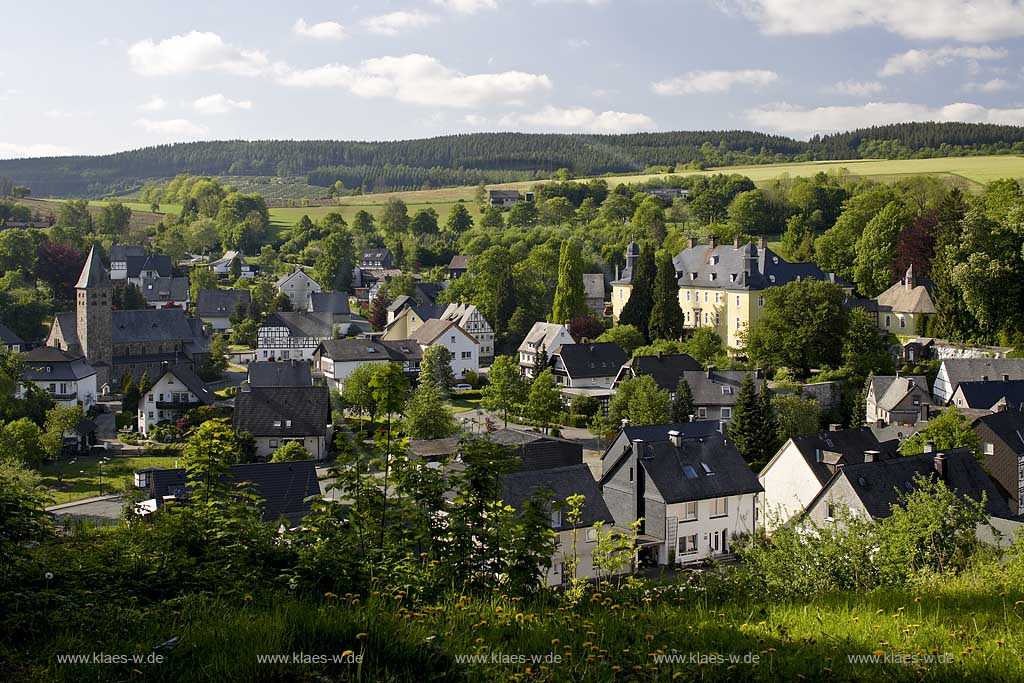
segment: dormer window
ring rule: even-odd
[[[719,262],[719,256],[717,255],[712,255],[709,260],[709,264],[712,265],[717,265]]]
[[[691,280],[696,280],[698,276],[698,273],[694,272],[693,272],[689,275],[691,276]]]
[[[775,283],[776,279],[775,275],[769,275],[769,278],[770,282]]]
[[[709,273],[709,279],[712,281],[716,280],[717,276],[715,273]]]
[[[734,273],[730,275],[730,281],[732,282],[736,282],[737,278],[737,274]]]
[[[773,264],[777,264],[779,263],[779,259],[777,256],[773,256],[772,258]]]

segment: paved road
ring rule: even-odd
[[[58,524],[65,524],[73,520],[86,520],[101,524],[117,524],[121,516],[122,500],[119,495],[108,495],[95,497],[48,507],[47,511],[51,513]]]

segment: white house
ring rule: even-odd
[[[490,365],[494,356],[494,330],[476,306],[471,304],[449,304],[439,317],[443,320],[454,321],[464,330],[476,338],[479,343],[480,364],[485,365]]]
[[[257,459],[269,460],[278,448],[289,442],[300,442],[313,459],[322,460],[327,457],[333,431],[328,387],[321,385],[277,387],[251,387],[243,383],[236,394],[233,424],[236,430],[247,432],[255,441]]]
[[[573,344],[575,341],[569,331],[568,326],[561,324],[537,322],[533,326],[518,349],[520,369],[525,377],[533,377],[538,354],[543,351],[548,357],[564,344]]]
[[[477,372],[479,368],[479,350],[480,344],[475,337],[464,330],[456,322],[433,319],[427,321],[413,333],[412,338],[425,351],[429,346],[440,345],[450,350],[452,356],[451,365],[455,377],[460,379],[465,377],[467,372]]]
[[[322,342],[333,338],[340,328],[332,323],[322,314],[313,314],[303,311],[277,312],[269,315],[257,331],[256,360],[310,360],[317,348]]]
[[[322,292],[322,286],[314,280],[301,269],[297,270],[280,278],[275,284],[277,291],[286,295],[290,300],[294,310],[307,310],[310,294]]]
[[[84,358],[56,348],[43,346],[30,351],[24,356],[25,366],[23,381],[32,382],[48,394],[56,402],[66,406],[80,405],[86,411],[96,403],[97,391],[97,370]],[[22,388],[19,384],[18,395],[22,396]]]
[[[898,440],[880,442],[869,428],[841,429],[837,427],[829,431],[796,436],[786,442],[757,476],[764,491],[760,505],[761,524],[767,530],[785,524],[804,511],[838,470],[848,465],[889,458],[897,456]]]
[[[1024,358],[948,358],[942,361],[934,383],[932,393],[938,403],[944,406],[952,398],[960,382],[975,381],[1016,380],[1024,380]]]
[[[238,260],[241,277],[248,279],[254,278],[257,273],[257,268],[247,262],[242,252],[231,250],[227,250],[221,258],[212,262],[210,266],[214,273],[221,277],[226,276],[230,274],[232,261]]]
[[[715,423],[690,422],[686,424],[623,428],[602,458],[601,492],[618,526],[626,526],[642,518],[640,533],[645,539],[639,550],[641,561],[647,559],[661,565],[687,564],[730,554],[735,538],[753,534],[758,528],[757,513],[758,497],[762,490],[757,478],[730,440],[714,429]]]
[[[189,367],[182,365],[168,367],[164,373],[140,400],[137,415],[138,432],[148,436],[151,427],[162,422],[172,422],[178,420],[191,409],[204,405],[211,405],[215,399],[215,395]]]
[[[331,389],[343,391],[345,379],[360,365],[393,362],[401,363],[407,376],[414,378],[418,376],[423,352],[416,340],[386,340],[347,338],[323,341],[313,354],[313,367],[322,375]]]

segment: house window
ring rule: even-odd
[[[628,471],[628,481],[633,483],[634,479],[634,470],[631,466]]]
[[[837,511],[835,504],[829,501],[826,505],[826,520],[830,521],[835,519]]]
[[[731,407],[723,407],[721,410],[721,419],[731,419],[732,415],[731,411]]]
[[[698,418],[706,418],[707,416],[707,408],[705,407],[698,407],[697,411],[698,415]]]
[[[686,292],[686,300],[687,302],[691,301],[691,293],[688,289]]]
[[[472,355],[472,353],[468,351],[464,351],[463,353],[462,351],[461,358],[464,359],[471,359]]]
[[[588,528],[586,535],[586,542],[591,543],[596,542],[597,538],[597,530],[593,528]]]
[[[891,326],[891,316],[886,314],[885,319],[885,327],[887,328]]]
[[[274,449],[278,448],[279,442],[276,440],[270,440],[269,443],[270,448],[274,448]]]
[[[724,497],[720,498],[712,499],[712,507],[710,517],[714,518],[728,516],[728,498]]]
[[[763,307],[764,305],[765,300],[763,296],[759,296],[758,301],[758,303],[759,307]]]
[[[901,329],[906,327],[906,320],[904,316],[898,316],[899,322],[899,326]]]
[[[705,311],[703,318],[704,316],[704,325],[708,325],[709,323],[709,314],[706,312]]]
[[[740,305],[740,297],[738,294],[736,297],[736,306],[739,307]]]
[[[677,556],[691,555],[697,553],[697,534],[694,534],[680,537],[678,541],[678,549]]]
[[[706,290],[704,293],[704,303],[707,303],[709,299],[708,298],[708,293]]]
[[[715,318],[714,318],[716,326],[720,325],[720,314],[719,312],[715,312]]]
[[[690,521],[694,521],[698,519],[698,505],[697,501],[692,501],[684,503],[684,509],[682,521],[686,522]]]
[[[558,529],[561,525],[561,510],[552,510],[550,515],[551,525],[552,529]]]
[[[990,442],[986,442],[983,447],[985,455],[994,455],[994,444]]]
[[[741,325],[741,323],[740,318],[736,318],[735,321],[735,325],[736,329],[740,329]]]
[[[450,339],[450,343],[454,345],[456,341],[456,339],[455,335],[451,335]]]
[[[686,311],[686,322],[689,323],[690,323],[691,319],[691,311],[687,310],[689,311]]]

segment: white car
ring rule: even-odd
[[[463,383],[461,384],[457,384],[452,387],[452,391],[458,392],[461,391],[469,391],[473,389],[471,385]]]

